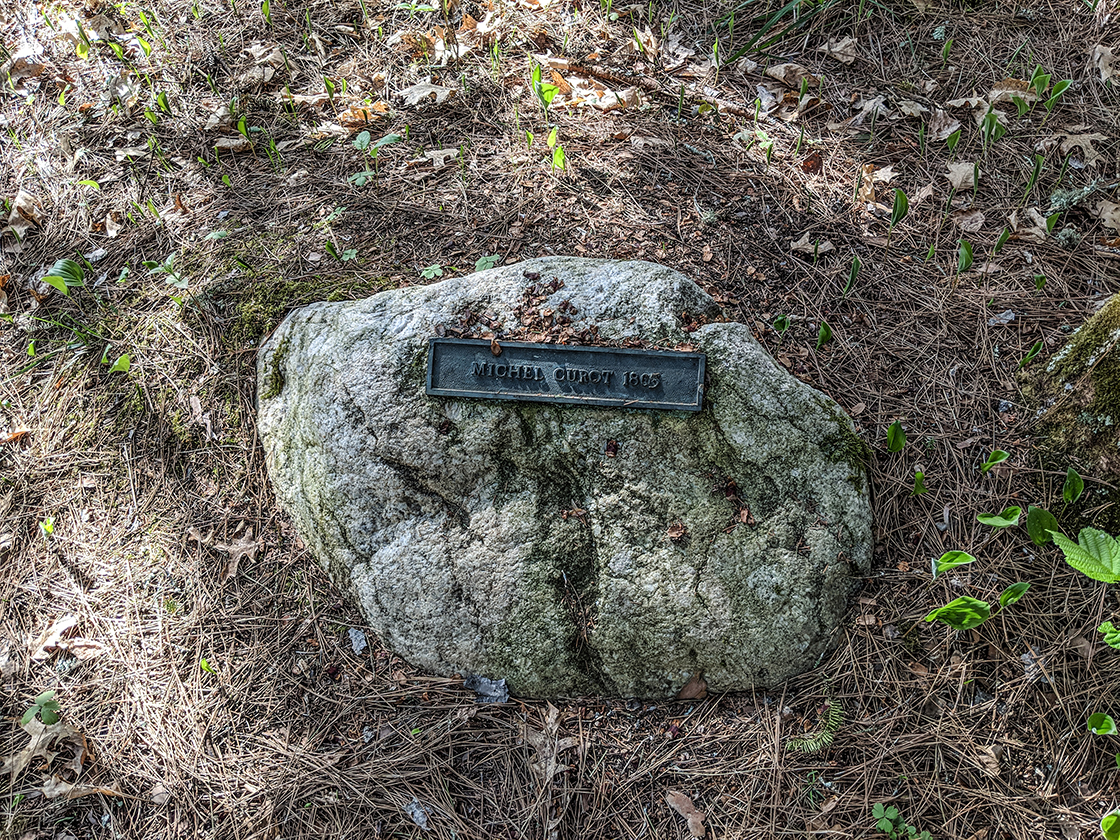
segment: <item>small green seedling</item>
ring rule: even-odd
[[[1116,628],[1111,621],[1105,621],[1098,627],[1098,631],[1102,634],[1104,642],[1115,649],[1120,649],[1120,628]]]
[[[1035,287],[1036,291],[1041,291],[1045,287],[1047,280],[1045,274],[1040,273],[1034,275],[1034,279]]]
[[[980,128],[984,146],[986,151],[992,145],[1000,140],[1005,135],[1007,128],[1000,122],[998,112],[990,109],[982,119]]]
[[[1087,721],[1087,727],[1088,731],[1096,735],[1112,735],[1120,732],[1117,727],[1115,722],[1111,716],[1105,713],[1098,712],[1090,715]]]
[[[1049,98],[1045,101],[1044,105],[1049,115],[1066,90],[1073,84],[1072,80],[1063,80],[1055,84],[1052,90]]]
[[[41,532],[46,539],[52,536],[55,526],[55,518],[52,516],[48,516],[41,520],[38,524]]]
[[[961,136],[961,129],[957,129],[949,135],[946,139],[947,146],[950,153],[954,151],[958,144]]]
[[[1021,508],[1016,506],[1008,506],[1000,514],[986,513],[981,513],[976,516],[978,521],[991,527],[1001,529],[1014,526],[1018,523],[1021,512]]]
[[[784,333],[790,328],[790,318],[786,315],[780,315],[775,318],[772,325],[775,330],[784,337]]]
[[[1052,541],[1051,532],[1059,530],[1058,524],[1054,516],[1045,509],[1028,505],[1027,528],[1031,541],[1040,546]]]
[[[860,271],[861,263],[857,255],[853,255],[853,260],[851,268],[849,272],[848,279],[842,293],[842,297],[846,297],[850,290],[852,289]]]
[[[79,263],[70,259],[60,259],[48,270],[47,274],[40,279],[60,292],[64,295],[69,295],[69,288],[80,287],[84,285],[84,272]]]
[[[1079,532],[1077,544],[1055,529],[1049,531],[1054,541],[1063,552],[1064,558],[1069,565],[1094,580],[1110,584],[1120,581],[1120,546],[1115,539],[1106,533],[1096,529],[1085,527]]]
[[[552,101],[559,92],[559,86],[542,80],[542,70],[540,64],[534,64],[531,73],[531,85],[539,100],[543,110],[547,111]]]
[[[944,606],[930,612],[925,618],[927,622],[938,620],[959,631],[972,629],[981,625],[992,616],[991,607],[987,601],[966,596],[962,596]],[[1026,582],[1017,582],[1007,587],[999,597],[997,613],[1006,607],[1018,602],[1031,586]]]
[[[477,260],[475,266],[475,271],[481,271],[490,269],[497,265],[501,258],[500,255],[494,254],[496,255],[484,255]]]
[[[20,719],[21,726],[26,726],[37,717],[45,725],[53,725],[59,721],[61,713],[61,706],[55,698],[56,690],[47,690],[36,697],[32,704]]]
[[[1041,65],[1037,65],[1030,80],[1030,86],[1034,89],[1037,96],[1041,98],[1049,86],[1051,75],[1047,74],[1042,71]]]
[[[990,454],[988,458],[981,466],[981,472],[985,473],[998,464],[1006,460],[1010,456],[1007,451],[996,449]]]
[[[119,372],[122,373],[128,373],[130,369],[130,356],[127,354],[121,354],[116,360],[108,371],[110,374]]]
[[[207,673],[216,675],[216,672],[205,657],[200,660],[199,666],[201,670]]]
[[[820,325],[815,349],[819,351],[823,345],[829,342],[832,337],[832,332],[830,327],[826,322],[822,321]]]
[[[1120,840],[1120,810],[1107,813],[1101,820],[1100,827],[1105,840]],[[1120,765],[1120,756],[1117,761],[1119,767]]]
[[[908,198],[901,188],[895,188],[894,193],[894,198],[888,231],[888,248],[893,228],[901,222],[908,213],[909,205]]]
[[[431,280],[443,276],[444,272],[441,264],[433,264],[422,269],[419,272],[424,279]]]
[[[944,553],[938,560],[934,561],[933,576],[935,579],[941,574],[954,568],[974,562],[977,559],[972,555],[963,551],[955,550]]]
[[[1084,482],[1079,473],[1071,465],[1067,470],[1066,478],[1064,483],[1062,492],[1064,501],[1068,504],[1075,503],[1080,497],[1084,490]]]
[[[1009,228],[1004,227],[993,248],[993,256],[998,255],[1002,250],[1007,241],[1009,240],[1011,233]]]
[[[1019,369],[1021,369],[1032,361],[1041,351],[1043,347],[1043,341],[1039,340],[1034,343],[1026,355],[1019,364]]]
[[[974,258],[974,252],[972,244],[966,239],[959,240],[958,255],[958,273],[962,273],[970,269],[973,264]]]
[[[921,471],[916,471],[914,477],[914,482],[913,489],[911,492],[911,496],[919,496],[927,492],[924,480],[924,473]]]
[[[916,828],[906,823],[895,806],[886,807],[881,803],[877,803],[873,806],[872,814],[876,821],[876,829],[885,834],[892,840],[932,840],[929,832],[924,830],[919,833]]]
[[[899,420],[895,420],[890,426],[887,431],[887,436],[888,450],[894,454],[900,451],[906,446],[906,435]]]

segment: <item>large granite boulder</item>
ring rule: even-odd
[[[780,370],[743,324],[713,322],[687,333],[681,319],[717,320],[721,310],[700,288],[676,271],[648,263],[546,257],[421,287],[383,292],[363,301],[315,304],[291,313],[259,352],[259,427],[274,488],[302,538],[340,586],[351,593],[387,645],[416,666],[438,673],[505,678],[514,694],[539,697],[594,693],[650,697],[672,696],[697,673],[715,690],[735,690],[774,683],[814,667],[843,615],[856,578],[869,567],[872,541],[865,448],[837,403]],[[686,341],[707,355],[708,382],[703,411],[690,413],[432,397],[424,395],[428,341],[440,327],[482,319],[502,324],[500,337],[528,339],[521,325],[549,311],[567,313],[574,333],[595,329],[602,345],[636,339],[670,349]]]

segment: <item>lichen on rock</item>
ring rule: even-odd
[[[548,257],[349,303],[313,305],[291,314],[259,352],[259,424],[272,482],[299,533],[338,584],[351,593],[386,644],[414,664],[438,673],[505,678],[513,694],[541,697],[593,693],[650,697],[672,696],[697,672],[716,691],[772,684],[814,666],[844,613],[855,579],[869,567],[872,541],[865,447],[835,402],[779,369],[742,323],[711,323],[686,333],[680,320],[684,311],[716,319],[720,308],[684,275],[652,264]],[[486,311],[512,325],[529,276],[563,283],[541,307],[555,309],[568,300],[577,328],[594,326],[604,344],[636,339],[669,347],[687,341],[707,355],[708,382],[703,412],[688,413],[432,397],[423,393],[427,346],[438,325],[451,323],[464,311]]]

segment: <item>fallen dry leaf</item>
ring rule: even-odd
[[[1036,144],[1036,151],[1048,151],[1056,145],[1060,146],[1060,153],[1064,156],[1070,155],[1074,150],[1080,149],[1085,166],[1091,166],[1099,164],[1104,157],[1092,144],[1096,142],[1106,146],[1111,142],[1107,136],[1099,133],[1088,133],[1078,134],[1065,132],[1051,135],[1043,139]]]
[[[21,726],[31,739],[27,746],[17,754],[5,758],[0,773],[8,774],[13,778],[23,771],[33,759],[40,757],[45,759],[48,766],[67,745],[72,749],[73,757],[64,765],[70,769],[80,773],[82,763],[88,751],[86,739],[80,732],[63,722],[47,725],[33,717],[28,723]]]
[[[961,128],[961,122],[944,110],[936,109],[932,115],[929,124],[929,134],[930,138],[936,141],[945,141],[948,137]]]
[[[400,91],[401,96],[407,105],[415,107],[422,107],[426,105],[438,105],[445,102],[456,93],[456,89],[424,82],[413,85]]]
[[[830,39],[825,46],[819,49],[823,51],[829,56],[839,61],[844,64],[851,64],[859,57],[858,42],[856,38],[849,36],[842,39]]]
[[[223,583],[236,575],[239,563],[242,558],[254,559],[261,546],[259,542],[252,539],[252,530],[248,528],[244,534],[230,544],[215,543],[214,548],[218,550],[229,554],[229,559],[222,573],[220,580]]]
[[[47,799],[53,799],[64,796],[68,801],[92,794],[99,794],[120,797],[124,795],[115,784],[111,787],[89,786],[68,782],[56,776],[52,776],[44,782],[40,790]]]
[[[218,138],[214,144],[215,151],[241,152],[252,149],[252,144],[247,138],[242,135],[236,135]]]
[[[450,160],[458,156],[461,151],[457,148],[447,148],[443,149],[433,150],[424,153],[424,158],[432,162],[434,168],[438,169],[447,165]]]
[[[926,200],[932,197],[935,190],[933,182],[920,189],[910,201],[910,207],[912,208],[916,207]]]
[[[975,185],[977,170],[973,162],[952,162],[947,165],[947,172],[946,177],[955,190],[972,189]]]
[[[1036,101],[1038,97],[1032,86],[1028,81],[1011,78],[1007,78],[993,86],[988,95],[988,104],[993,105],[1003,102],[1011,102],[1017,97],[1028,103]]]
[[[682,522],[676,522],[667,528],[667,537],[674,542],[679,541],[687,535],[687,528]]]
[[[911,100],[901,100],[897,103],[899,111],[906,117],[920,118],[922,114],[929,110],[927,107]]]
[[[702,672],[696,672],[691,676],[689,680],[677,693],[676,699],[681,700],[697,700],[702,699],[707,696],[707,685],[703,678]]]
[[[835,246],[827,239],[812,239],[810,234],[807,230],[801,238],[790,243],[790,249],[796,252],[819,255],[825,253],[835,250]]]
[[[5,227],[0,231],[0,235],[9,231],[14,233],[22,240],[30,227],[40,227],[42,218],[37,198],[28,191],[20,189],[12,203]]]
[[[1094,215],[1101,219],[1102,224],[1120,233],[1120,205],[1106,200],[1100,200],[1094,208]]]
[[[1004,750],[1003,745],[995,745],[978,748],[976,757],[979,765],[982,770],[989,775],[997,778],[1000,774],[1000,759]]]
[[[1024,211],[1025,218],[1021,218],[1018,210],[1012,212],[1009,221],[1012,229],[1022,239],[1039,243],[1045,240],[1048,234],[1046,218],[1040,213],[1038,207],[1031,207]]]
[[[785,63],[770,67],[765,71],[766,75],[784,83],[787,87],[799,90],[803,79],[808,79],[810,85],[817,85],[819,81],[806,67],[793,63]]]
[[[31,652],[31,660],[36,661],[42,661],[48,659],[51,654],[60,647],[60,641],[77,626],[79,619],[74,615],[67,615],[55,621],[46,629],[40,635],[30,646]]]
[[[1120,75],[1114,65],[1115,57],[1112,49],[1101,44],[1098,44],[1093,47],[1090,63],[1091,67],[1099,71],[1102,83],[1106,83]]]
[[[25,426],[19,426],[15,428],[0,434],[0,444],[4,444],[16,442],[26,436],[31,430]]]
[[[705,829],[703,825],[704,814],[696,809],[691,799],[682,792],[671,790],[665,794],[665,801],[676,813],[687,820],[687,824],[692,837],[697,838],[705,836]]]
[[[985,219],[984,213],[979,210],[958,210],[950,214],[950,219],[965,233],[976,233],[981,229],[984,223]]]

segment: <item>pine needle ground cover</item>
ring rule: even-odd
[[[0,663],[5,837],[371,837],[931,837],[973,840],[1093,837],[1118,799],[1117,738],[1099,715],[1116,714],[1120,655],[1096,629],[1119,613],[1114,588],[1077,572],[1045,533],[1043,509],[1071,541],[1086,527],[1117,535],[1117,476],[1037,434],[1049,407],[1032,399],[1032,377],[1120,285],[1118,26],[1116,3],[754,2],[732,5],[548,3],[198,2],[15,4],[0,8],[0,228]],[[289,310],[312,301],[350,299],[549,253],[650,260],[684,271],[755,332],[783,367],[837,399],[873,451],[877,564],[817,669],[751,695],[711,696],[700,683],[669,704],[603,699],[485,704],[459,681],[421,675],[386,652],[316,566],[274,504],[254,431],[255,348]],[[1079,438],[1120,419],[1088,416]],[[1084,485],[1065,495],[1071,465]]]

